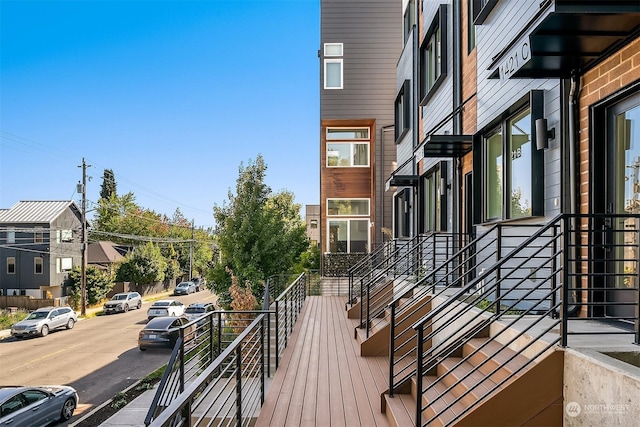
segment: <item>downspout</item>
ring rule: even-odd
[[[415,14],[414,12],[413,38],[413,98],[412,105],[414,106],[413,111],[413,149],[412,174],[417,177],[418,171],[417,164],[415,155],[415,151],[420,143],[420,111],[422,107],[420,105],[420,86],[419,77],[420,73],[419,54],[419,50],[421,31],[419,24],[420,20],[420,7],[421,1],[417,0],[414,2]],[[417,193],[420,185],[414,187],[412,194],[413,205],[412,210],[412,230],[409,234],[415,237],[418,233],[418,197]]]
[[[569,172],[569,214],[574,214],[580,212],[577,185],[578,181],[577,176],[577,152],[576,145],[580,142],[577,137],[578,109],[578,99],[581,88],[580,76],[574,72],[571,77],[570,82],[569,102],[568,111],[568,150]],[[580,311],[581,307],[582,292],[576,292],[568,297],[571,304],[567,309],[569,315],[574,315]],[[571,252],[569,255],[571,259],[576,260],[579,249],[580,242],[576,241],[571,243]],[[574,289],[578,289],[578,276],[574,274],[571,280],[570,286]],[[575,218],[571,220],[573,230],[577,227]],[[582,270],[581,263],[577,263],[576,268]],[[567,264],[565,261],[565,269]]]
[[[461,38],[462,22],[461,0],[454,0],[452,5],[453,9],[453,46],[454,60],[453,83],[453,110],[458,112],[453,116],[453,131],[454,135],[460,135],[463,133],[462,118],[462,109],[460,107],[462,103],[462,42]],[[454,157],[452,175],[453,180],[452,191],[454,208],[452,210],[452,233],[459,233],[459,240],[458,244],[461,248],[462,240],[461,232],[462,228],[462,163],[459,157]]]

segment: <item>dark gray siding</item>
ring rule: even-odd
[[[392,193],[384,191],[384,182],[391,174],[396,156],[393,132],[394,118],[394,103],[397,93],[396,84],[396,66],[402,47],[402,0],[321,0],[321,37],[319,51],[320,83],[320,120],[335,119],[376,119],[374,165],[376,202],[374,224],[376,242],[382,242],[381,226],[392,228]],[[324,90],[324,43],[343,43],[343,89]]]

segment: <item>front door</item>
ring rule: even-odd
[[[607,303],[604,315],[625,320],[631,320],[635,314],[634,307],[635,297],[633,288],[638,288],[639,259],[640,215],[640,95],[635,95],[607,109],[607,134],[608,146],[606,207],[608,213],[620,215],[607,220],[606,245],[607,266],[605,299]]]

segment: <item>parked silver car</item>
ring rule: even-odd
[[[178,284],[174,290],[173,295],[186,295],[197,292],[196,291],[196,286],[194,282],[189,281],[185,281]]]
[[[76,390],[68,386],[36,386],[32,387],[0,387],[0,426],[31,427],[43,427],[57,421],[66,421],[71,418],[78,403],[78,396]]]
[[[127,293],[120,293],[116,294],[108,301],[104,304],[103,309],[103,313],[108,314],[122,312],[128,312],[129,310],[134,308],[139,309],[142,307],[142,299],[141,295],[137,292],[129,292]]]
[[[36,310],[32,312],[23,320],[12,325],[11,330],[11,335],[17,338],[40,335],[44,337],[52,330],[60,328],[72,329],[77,321],[77,314],[69,307],[44,307]]]

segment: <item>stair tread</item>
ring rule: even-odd
[[[423,376],[423,388],[427,390],[423,397],[425,408],[423,412],[423,421],[425,422],[437,413],[437,419],[444,425],[446,425],[465,409],[465,405],[460,400],[456,401],[457,397],[451,391],[447,391],[447,386],[440,381],[438,377],[430,375]],[[450,403],[452,405],[445,410]]]
[[[415,398],[410,394],[395,394],[393,398],[385,394],[385,400],[387,408],[387,416],[392,424],[399,426],[404,426],[415,425]]]
[[[449,376],[443,381],[449,385],[453,384],[457,381],[461,381],[452,391],[458,396],[464,392],[460,388],[467,390],[471,390],[466,396],[472,395],[474,401],[479,399],[496,388],[496,383],[471,364],[467,362],[463,362],[458,366],[462,359],[454,357],[450,357],[442,361],[440,365],[447,371],[442,376]],[[454,380],[451,375],[457,379]]]
[[[468,341],[463,347],[463,354],[466,356],[472,353],[484,345],[485,346],[474,354],[485,359],[490,358],[502,365],[501,368],[506,370],[511,373],[516,371],[521,367],[528,363],[529,359],[522,355],[516,355],[515,351],[493,340],[487,341],[486,339],[476,338]]]

